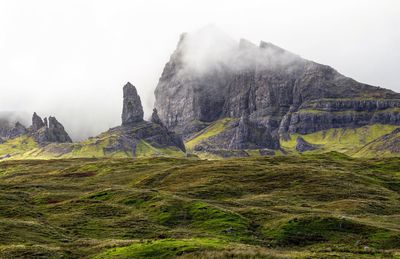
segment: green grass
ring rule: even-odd
[[[182,157],[185,155],[182,151],[175,147],[163,148],[157,148],[150,145],[150,144],[143,140],[142,139],[136,147],[136,156],[139,157],[148,157],[161,156],[178,157]]]
[[[374,140],[369,143],[363,147],[354,154],[355,157],[382,157],[399,156],[400,150],[399,146],[400,142],[400,132],[392,132],[388,134]]]
[[[309,143],[318,145],[322,148],[311,152],[316,153],[334,151],[341,152],[350,155],[352,155],[359,151],[363,146],[385,134],[387,134],[399,127],[394,125],[387,125],[375,124],[353,129],[346,129],[342,128],[326,130],[304,135],[294,134],[290,136],[290,140],[281,140],[281,146],[289,151],[294,152],[297,137],[300,136]]]
[[[259,157],[207,161],[190,159],[161,157],[141,158],[90,158],[47,160],[12,160],[0,162],[0,258],[32,257],[61,258],[99,258],[158,257],[171,258],[179,255],[185,258],[316,258],[326,257],[353,258],[393,257],[400,253],[400,158],[363,159],[332,152],[324,154],[310,154],[294,156]]]
[[[215,250],[223,248],[224,244],[219,240],[207,239],[203,239],[198,238],[194,239],[183,239],[179,240],[173,239],[169,239],[150,241],[143,243],[136,243],[126,247],[114,248],[110,249],[106,251],[101,254],[94,257],[99,259],[102,258],[169,258],[182,255],[186,253],[190,253],[197,252],[201,250]]]
[[[203,141],[205,141],[209,138],[217,135],[223,132],[226,128],[229,122],[230,123],[233,119],[231,118],[224,118],[212,123],[212,124],[198,133],[190,139],[185,142],[185,145],[188,150],[193,150],[195,146],[199,144]]]
[[[2,144],[0,144],[0,156],[6,155],[8,154],[19,157],[23,157],[24,153],[29,151],[38,147],[38,145],[33,138],[26,136],[21,136],[7,141]]]
[[[11,139],[0,145],[0,156],[9,154],[13,156],[9,159],[50,159],[87,158],[99,158],[103,157],[126,158],[135,156],[140,157],[168,156],[175,157],[185,157],[184,153],[176,147],[165,147],[163,148],[155,147],[142,140],[138,144],[136,148],[136,153],[120,151],[109,153],[104,153],[104,148],[116,142],[118,137],[116,133],[112,134],[106,132],[94,137],[90,138],[84,141],[75,143],[52,143],[42,147],[37,144],[33,138],[26,136]]]

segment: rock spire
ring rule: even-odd
[[[134,85],[132,85],[129,81],[123,88],[123,102],[122,121],[122,125],[128,125],[137,123],[143,121],[143,116],[144,114],[143,109],[140,98]]]

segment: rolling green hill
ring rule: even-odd
[[[293,156],[258,157],[217,160],[204,160],[172,158],[92,158],[45,160],[12,160],[0,162],[0,258],[176,258],[327,258],[334,257],[345,258],[400,257],[400,158],[358,159],[334,152],[330,153]]]
[[[173,146],[165,147],[158,147],[151,144],[142,139],[138,144],[134,154],[130,151],[117,150],[110,152],[106,152],[107,147],[117,142],[118,134],[120,132],[113,132],[107,131],[95,137],[92,137],[82,142],[68,143],[51,143],[41,147],[32,137],[26,136],[22,136],[8,140],[2,144],[0,144],[0,157],[7,155],[11,155],[10,160],[33,159],[75,158],[111,157],[119,158],[138,157],[168,156],[175,157],[185,157],[185,153],[179,149]]]
[[[300,154],[296,149],[296,141],[297,137],[302,137],[305,141],[318,147],[314,150],[306,152],[309,153],[319,154],[333,151],[343,153],[350,156],[359,157],[376,157],[377,155],[383,157],[399,157],[400,151],[395,148],[398,144],[398,133],[392,133],[400,127],[395,125],[374,124],[353,128],[333,128],[308,134],[291,134],[288,139],[280,139],[281,150],[269,150],[271,154],[279,155],[290,154]],[[219,150],[213,153],[208,150],[195,150],[195,146],[201,144],[212,147],[212,143],[215,141],[214,137],[220,135],[224,135],[226,131],[230,130],[229,123],[235,120],[229,118],[225,118],[212,123],[207,127],[187,139],[185,143],[188,151],[194,153],[202,158],[211,159],[219,159],[224,156],[219,155],[235,156],[235,154],[243,155],[243,151],[225,150]],[[247,156],[258,156],[262,155],[262,150],[254,149],[243,150]],[[383,136],[391,133],[391,138]]]

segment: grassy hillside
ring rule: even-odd
[[[192,151],[196,145],[200,144],[202,142],[207,142],[208,139],[221,133],[225,130],[229,123],[233,121],[235,119],[231,118],[223,118],[225,119],[221,119],[214,122],[210,125],[196,134],[186,141],[185,145],[188,150]]]
[[[366,160],[351,158],[335,152],[320,155],[285,156],[216,160],[212,161],[171,158],[107,158],[43,160],[0,161],[0,258],[52,257],[57,258],[169,258],[179,256],[183,258],[309,258],[334,257],[347,258],[400,257],[400,158],[388,158]]]
[[[106,147],[115,143],[118,137],[117,133],[106,132],[94,137],[92,137],[84,141],[75,143],[54,143],[44,146],[39,146],[32,137],[23,136],[13,139],[11,139],[0,145],[0,157],[9,154],[12,156],[8,159],[43,159],[66,158],[82,158],[109,157],[118,158],[141,157],[166,156],[179,157],[183,157],[186,155],[182,151],[175,147],[157,148],[143,140],[139,142],[136,148],[135,154],[132,152],[117,151],[108,153],[104,151]]]
[[[353,155],[356,157],[383,157],[396,156],[400,156],[400,128],[399,128],[372,141],[366,145]]]
[[[353,155],[359,151],[362,148],[371,142],[380,137],[391,132],[400,126],[390,125],[375,124],[357,128],[339,128],[326,130],[304,135],[296,134],[291,135],[290,140],[281,140],[281,146],[289,152],[295,153],[296,138],[300,136],[308,142],[319,146],[320,148],[311,152],[316,153],[320,153],[334,151],[340,152],[349,155]],[[375,157],[371,153],[368,157]]]

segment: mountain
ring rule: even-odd
[[[281,152],[283,141],[290,141],[293,135],[304,135],[336,129],[353,129],[374,125],[392,125],[392,130],[400,125],[400,95],[390,90],[361,83],[341,74],[331,67],[310,61],[270,43],[262,42],[257,46],[245,40],[237,42],[228,39],[220,32],[212,28],[206,28],[194,34],[183,34],[174,52],[165,67],[155,91],[155,106],[159,112],[161,121],[170,129],[183,135],[191,150],[215,152],[219,150],[269,149]],[[219,128],[218,132],[210,132],[210,127]]]
[[[64,128],[54,117],[45,118],[43,121],[35,112],[32,118],[32,126],[25,128],[21,123],[17,122],[14,127],[8,129],[1,140],[0,147],[0,159],[40,159],[63,158],[90,157],[130,157],[153,156],[168,156],[181,157],[185,156],[185,146],[180,137],[166,128],[158,117],[157,110],[154,109],[151,122],[143,120],[143,110],[140,98],[135,87],[129,82],[123,87],[123,98],[122,125],[113,128],[97,136],[93,137],[81,142],[72,142]]]

